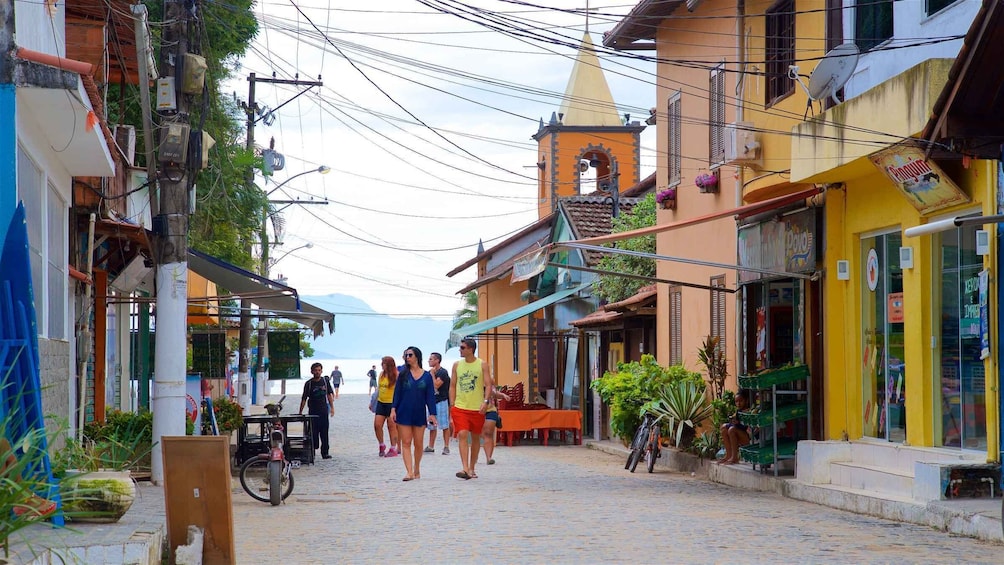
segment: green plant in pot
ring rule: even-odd
[[[706,420],[712,416],[714,408],[708,401],[703,383],[699,385],[690,381],[678,381],[666,385],[660,390],[657,398],[646,405],[643,409],[655,414],[665,421],[670,431],[671,437],[675,439],[675,445],[682,450],[690,447],[696,435],[696,431],[702,424]]]
[[[55,505],[45,497],[49,496],[54,488],[41,470],[45,468],[45,430],[33,430],[26,433],[12,445],[7,439],[7,417],[0,422],[0,465],[0,544],[3,548],[4,558],[9,557],[9,538],[16,532],[25,528],[33,523],[46,518],[55,510]]]

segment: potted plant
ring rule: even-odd
[[[688,449],[694,441],[697,430],[705,420],[711,417],[714,411],[712,405],[708,401],[703,383],[699,385],[691,381],[680,380],[666,385],[660,390],[658,398],[646,405],[643,409],[655,414],[667,422],[671,436],[675,441],[676,447],[680,449]]]
[[[656,201],[660,204],[663,209],[675,209],[676,205],[676,187],[670,187],[659,191],[656,194]]]
[[[719,179],[716,171],[710,171],[712,172],[698,174],[695,178],[695,183],[699,189],[699,192],[704,193],[714,193],[718,192],[718,187]]]
[[[108,523],[117,522],[130,508],[135,498],[136,488],[129,469],[151,452],[149,445],[140,450],[110,439],[97,441],[89,440],[78,441],[69,439],[54,465],[54,473],[58,480],[65,516],[72,521]]]

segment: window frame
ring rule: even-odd
[[[795,64],[795,39],[796,17],[794,0],[779,0],[766,11],[765,24],[765,106],[770,107],[794,93],[795,81],[788,74],[790,65]]]
[[[854,42],[862,54],[867,52],[891,39],[895,33],[895,20],[893,0],[855,0],[853,6]],[[876,22],[876,18],[882,17],[884,10],[888,10],[888,32],[879,34],[878,26],[884,22]],[[874,35],[865,39],[861,39],[865,32]]]

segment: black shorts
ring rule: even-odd
[[[332,384],[332,386],[334,389],[338,389],[340,387],[340,383],[338,384]]]
[[[377,401],[376,407],[375,414],[379,416],[389,417],[391,412],[392,407],[392,403],[384,403]]]

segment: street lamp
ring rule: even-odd
[[[307,242],[290,250],[286,252],[278,258],[272,261],[266,270],[266,278],[271,267],[275,266],[277,264],[287,256],[294,252],[304,248],[309,249],[313,247],[313,242]]]
[[[263,205],[260,234],[261,252],[261,263],[259,269],[259,274],[267,278],[269,262],[269,242],[267,230],[267,223],[269,215],[269,206],[268,197],[291,181],[304,175],[314,173],[326,174],[331,170],[327,165],[321,165],[315,169],[311,169],[291,176],[270,190],[265,193],[266,201]],[[258,392],[260,402],[264,402],[264,383],[265,379],[264,360],[267,336],[266,317],[263,313],[259,313],[258,354],[255,368],[254,387]],[[250,302],[242,299],[241,303],[240,346],[241,352],[248,351],[250,339]],[[246,385],[239,382],[239,402],[243,408],[250,404]],[[246,374],[245,358],[242,352],[239,378]]]

